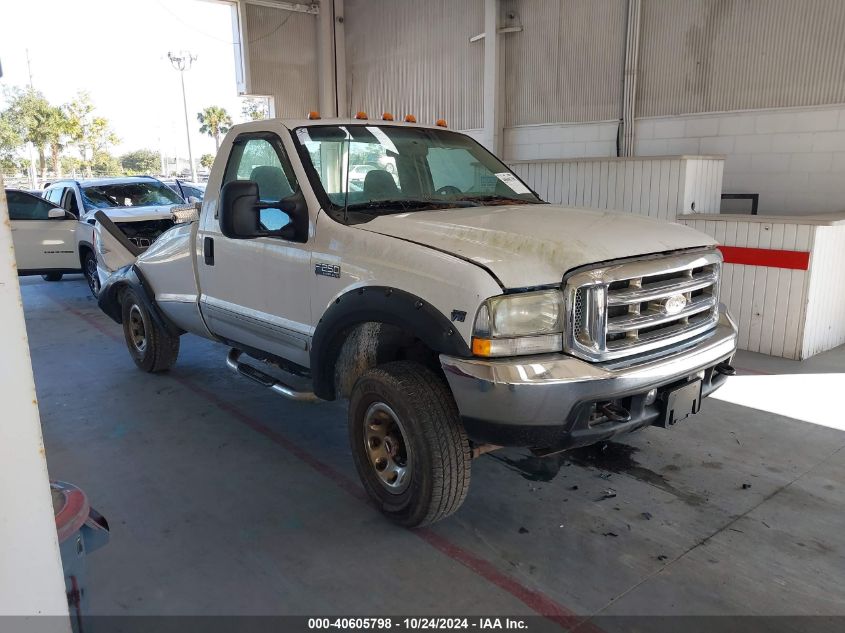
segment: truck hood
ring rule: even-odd
[[[98,210],[104,212],[114,223],[152,220],[171,219],[171,209],[175,206],[181,205],[163,205],[161,206],[147,206],[125,207],[118,207]],[[90,213],[90,217],[93,217],[93,213]]]
[[[713,238],[682,225],[623,213],[541,204],[460,208],[386,215],[356,226],[364,230],[398,238],[448,252],[486,267],[509,289],[559,283],[566,272],[577,267],[610,260],[705,246],[715,245]]]

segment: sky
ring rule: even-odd
[[[230,5],[202,0],[3,0],[0,4],[0,62],[3,72],[0,85],[25,87],[29,82],[26,52],[28,48],[34,86],[56,105],[71,100],[80,89],[90,92],[97,114],[108,119],[121,142],[112,151],[116,154],[143,148],[187,156],[187,144],[179,74],[167,58],[168,51],[190,50],[198,58],[185,76],[189,120],[194,157],[214,152],[214,139],[200,133],[196,115],[205,107],[216,104],[225,108],[236,122],[240,121],[242,100],[237,95]]]

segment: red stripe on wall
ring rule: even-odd
[[[788,269],[801,270],[809,270],[810,252],[752,248],[744,247],[718,246],[722,253],[726,264],[737,264]]]

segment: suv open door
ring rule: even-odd
[[[7,189],[6,193],[17,265],[19,275],[43,274],[49,280],[59,280],[64,273],[80,273],[80,262],[76,247],[76,233],[79,222],[74,215],[49,201],[24,191]]]

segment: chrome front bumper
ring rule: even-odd
[[[573,445],[585,444],[653,423],[658,416],[657,408],[645,406],[642,401],[647,391],[698,378],[702,379],[702,396],[707,395],[723,384],[724,378],[713,371],[714,366],[731,359],[736,349],[736,327],[724,308],[720,305],[719,320],[714,330],[688,342],[677,353],[653,359],[641,359],[635,364],[610,363],[596,364],[561,354],[490,360],[457,358],[444,355],[440,357],[442,366],[470,436],[475,440],[508,445],[530,445],[568,442],[566,435],[581,432],[579,441],[569,441]],[[637,408],[635,419],[625,424],[591,426],[584,416],[596,403],[616,401],[631,397],[629,404]]]

